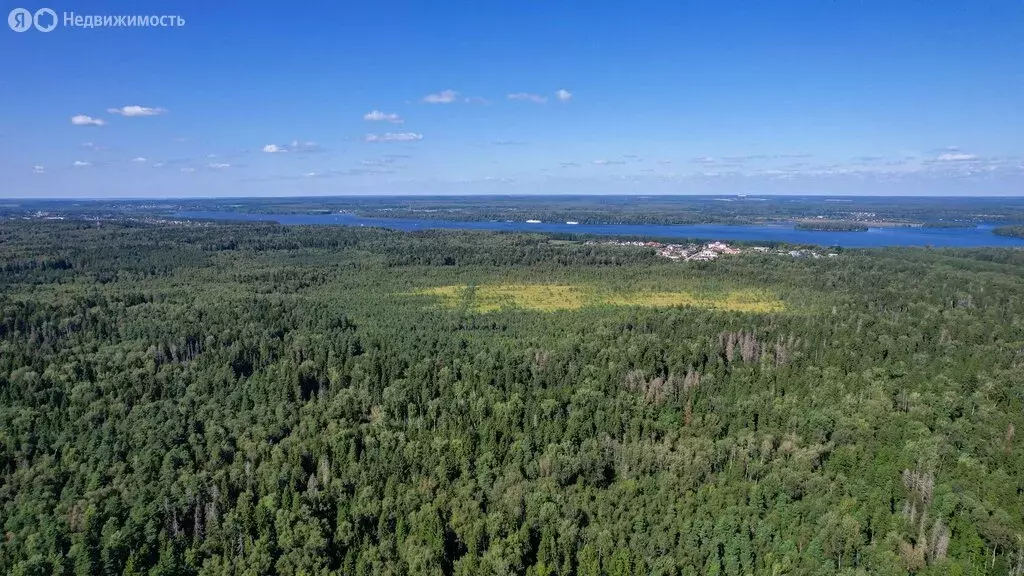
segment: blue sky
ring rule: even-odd
[[[0,30],[0,142],[0,197],[161,197],[350,194],[557,193],[1024,195],[1024,0],[899,1],[816,0],[656,2],[305,2],[298,4],[176,1],[92,2],[5,1],[4,13],[16,7],[102,15],[181,15],[184,27],[82,29],[60,25],[52,32]]]

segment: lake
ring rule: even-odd
[[[731,225],[709,224],[687,225],[599,224],[584,224],[508,222],[471,222],[440,220],[361,217],[350,214],[253,214],[217,211],[204,212],[182,212],[175,215],[179,218],[242,221],[270,221],[288,225],[336,225],[381,227],[407,231],[442,229],[513,231],[606,235],[645,236],[665,238],[684,238],[754,242],[780,242],[856,248],[897,246],[974,247],[1024,247],[1024,239],[997,236],[993,232],[994,225],[983,225],[973,228],[872,228],[865,232],[841,232],[797,230],[791,225]]]

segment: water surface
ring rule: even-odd
[[[863,232],[814,231],[795,229],[793,225],[732,225],[710,224],[686,225],[602,224],[528,223],[524,221],[506,222],[491,221],[477,222],[419,219],[362,217],[350,214],[254,214],[219,211],[203,212],[180,212],[178,218],[244,221],[272,221],[287,225],[337,225],[382,227],[406,231],[433,229],[446,229],[522,231],[608,235],[645,236],[668,238],[691,238],[756,242],[780,242],[854,248],[894,246],[979,247],[1024,247],[1024,239],[1000,236],[993,233],[994,225],[980,225],[974,228],[911,228],[907,227],[873,228]]]

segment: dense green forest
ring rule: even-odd
[[[19,575],[356,574],[700,575],[794,574],[1024,574],[1024,388],[1024,250],[845,250],[836,258],[811,259],[752,253],[705,262],[670,262],[648,248],[556,241],[541,235],[432,231],[412,234],[366,228],[217,224],[181,226],[5,221],[0,228],[0,417],[0,572]]]

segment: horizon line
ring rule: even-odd
[[[438,197],[457,198],[510,198],[529,197],[533,198],[556,197],[618,197],[641,198],[661,197],[720,198],[836,198],[851,199],[866,198],[913,199],[972,199],[976,200],[995,199],[1024,199],[1024,192],[1013,195],[987,195],[983,196],[950,194],[930,195],[843,194],[721,194],[649,193],[645,194],[627,193],[523,193],[517,194],[495,193],[453,194],[440,193],[432,194],[354,194],[298,195],[217,196],[169,196],[147,197],[126,196],[96,197],[0,197],[0,202],[55,201],[82,201],[87,202],[110,201],[170,201],[193,200],[256,200],[301,199],[358,198],[434,198]]]

